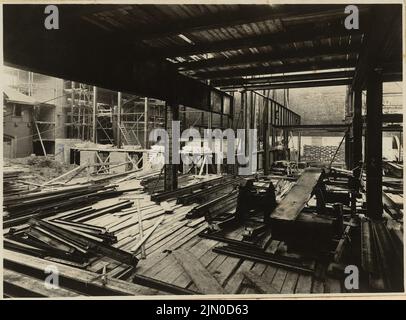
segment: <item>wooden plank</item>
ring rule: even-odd
[[[205,267],[209,266],[216,257],[216,255],[212,253],[212,248],[218,244],[218,242],[213,240],[205,241],[209,239],[201,239],[201,241],[195,246],[188,248],[184,247],[196,257],[196,258],[200,260]],[[181,272],[176,278],[173,283],[179,286],[183,287],[188,288],[192,290],[198,291],[197,287],[194,284],[191,278],[185,273]]]
[[[228,279],[235,271],[241,263],[241,259],[229,256],[227,256],[225,260],[223,262],[214,272],[214,276],[220,284],[224,286],[224,285]]]
[[[225,287],[226,291],[234,294],[238,292],[244,279],[244,271],[247,271],[251,269],[254,264],[254,261],[244,260],[234,274],[228,281]]]
[[[282,200],[276,208],[271,215],[271,219],[278,220],[282,220],[291,221],[295,220],[311,196],[312,192],[314,188],[317,184],[321,176],[322,170],[318,168],[306,168],[305,170],[296,183]]]
[[[150,269],[155,269],[166,264],[163,260],[169,255],[165,252],[161,251],[153,255],[151,252],[152,257],[148,258],[145,262],[142,259],[137,266],[137,272],[141,273],[145,273],[146,276],[151,276]],[[191,238],[195,237],[202,230],[198,229],[196,230],[190,229],[193,231],[191,232],[189,227],[186,231],[191,233],[188,234],[180,233],[176,238],[175,236],[172,240],[165,244],[165,251],[169,252],[176,249],[189,242]],[[153,249],[149,249],[150,251]]]
[[[273,287],[271,283],[256,273],[252,271],[244,271],[243,273],[246,279],[262,294],[274,294],[279,293],[279,290]]]
[[[224,289],[201,263],[198,259],[194,258],[191,253],[181,249],[173,252],[175,258],[178,262],[184,269],[191,278],[201,293],[206,294],[224,294],[226,293]]]
[[[119,295],[146,295],[154,293],[150,288],[144,287],[116,279],[109,279],[105,284],[98,274],[53,262],[54,265],[58,268],[60,279],[60,281],[74,282],[77,284],[82,284],[84,289],[92,286],[99,289],[100,292]],[[21,268],[28,269],[33,273],[37,273],[43,275],[46,269],[49,265],[49,261],[39,258],[7,250],[3,250],[4,266],[9,269]]]
[[[47,288],[45,285],[44,280],[40,280],[8,269],[3,269],[3,279],[4,291],[8,293],[13,292],[17,293],[16,297],[74,297],[81,296],[76,292],[64,289],[59,287],[51,288]]]
[[[131,252],[136,253],[146,242],[149,238],[162,222],[165,217],[163,215],[148,232],[145,236],[142,236],[138,243],[135,246],[130,249]]]
[[[295,293],[311,293],[312,281],[312,276],[308,275],[300,275],[298,280],[296,288]]]
[[[299,275],[298,273],[290,271],[288,271],[284,282],[281,291],[282,294],[291,294],[295,292],[296,285],[298,281]]]
[[[278,269],[272,266],[264,264],[265,263],[256,263],[254,267],[253,266],[252,271],[261,275],[262,280],[270,284],[272,284],[273,280]],[[256,288],[247,288],[244,292],[240,292],[246,294],[255,293],[259,293],[254,289]],[[272,288],[276,289],[275,287]]]
[[[287,270],[286,270],[279,268],[276,272],[272,282],[273,287],[279,291],[277,292],[280,292],[282,288],[287,274]]]

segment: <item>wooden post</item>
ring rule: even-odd
[[[345,142],[344,140],[345,146],[345,161],[346,169],[350,170],[352,166],[351,159],[351,138],[350,133],[347,133],[345,137]]]
[[[92,124],[92,141],[95,143],[97,143],[97,130],[96,132],[97,120],[97,87],[95,86],[93,86],[93,105]]]
[[[122,93],[120,92],[118,92],[117,97],[117,126],[116,131],[117,129],[116,137],[117,135],[117,147],[120,148],[121,146],[121,129],[120,131],[121,123],[121,119],[122,109],[121,111],[122,105]]]
[[[138,220],[139,227],[139,231],[140,239],[143,239],[144,235],[143,228],[142,222],[143,224],[143,222],[140,204],[140,200],[138,197],[136,200],[137,204]],[[141,247],[141,258],[144,259],[146,258],[145,245],[146,244],[142,244]]]
[[[70,121],[71,125],[71,130],[72,138],[74,137],[75,127],[74,114],[74,110],[75,92],[75,82],[73,81],[71,81],[71,117]]]
[[[374,70],[369,73],[367,77],[367,114],[366,118],[367,124],[366,147],[366,187],[367,209],[367,215],[371,218],[380,219],[383,213],[382,194],[382,90],[382,75]]]
[[[301,160],[301,133],[299,130],[298,135],[298,162],[302,161]]]
[[[264,174],[267,175],[270,173],[269,168],[269,162],[270,164],[269,157],[270,153],[269,142],[269,135],[270,131],[269,122],[269,101],[267,98],[265,102],[265,107],[263,121],[263,133],[264,131],[263,141],[264,157],[263,166]]]
[[[42,147],[44,156],[47,157],[46,149],[45,148],[40,132],[36,121],[34,121],[35,126],[40,142],[40,143]]]
[[[147,149],[148,147],[148,97],[145,97],[144,100],[144,149]]]
[[[359,176],[361,170],[360,165],[361,160],[362,162],[362,134],[363,130],[362,115],[362,90],[355,90],[353,93],[353,134],[353,143],[352,147],[353,157],[353,169],[356,168],[354,171],[355,176]]]
[[[165,152],[168,152],[169,158],[169,163],[164,165],[164,190],[168,191],[177,189],[178,185],[177,177],[178,165],[173,163],[172,152],[173,148],[172,147],[173,138],[172,125],[172,121],[176,121],[179,120],[179,106],[170,106],[166,103],[165,110],[165,127],[169,137],[168,144],[168,150],[165,150]]]

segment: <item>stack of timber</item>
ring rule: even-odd
[[[90,224],[88,222],[111,213],[115,213],[132,205],[132,201],[124,200],[115,203],[100,207],[86,207],[79,209],[62,212],[43,219],[35,218],[30,219],[27,224],[22,224],[4,230],[5,239],[3,244],[6,248],[30,254],[46,259],[76,266],[82,268],[86,267],[93,258],[100,256],[106,256],[132,266],[136,266],[137,260],[132,254],[115,249],[112,244],[117,242],[117,238],[105,228]]]
[[[361,222],[361,262],[362,270],[367,277],[368,281],[367,287],[363,290],[370,292],[403,292],[404,288],[404,281],[403,270],[404,260],[403,237],[403,232],[392,228],[388,228],[385,221],[375,221],[364,219]]]
[[[5,195],[3,203],[4,207],[3,227],[8,228],[20,224],[25,223],[32,218],[44,218],[64,211],[82,207],[90,204],[102,199],[115,197],[123,193],[124,190],[118,191],[115,185],[97,184],[87,184],[78,186],[64,187],[55,189],[40,191],[38,189],[31,192],[6,196]]]
[[[98,228],[94,226],[62,220],[53,220],[49,221],[30,219],[28,230],[21,235],[11,234],[4,242],[5,248],[27,253],[53,261],[84,268],[89,264],[89,260],[100,255],[104,255],[121,262],[132,266],[136,265],[138,261],[132,254],[114,248],[110,245],[117,239],[103,228]]]
[[[183,204],[185,205],[193,203],[203,203],[210,200],[218,198],[218,197],[229,193],[236,189],[244,179],[241,177],[236,177],[231,179],[220,184],[205,186],[202,189],[193,191],[191,194],[186,194],[182,195],[177,198],[177,203]]]
[[[196,218],[208,215],[210,215],[212,219],[223,213],[229,212],[236,208],[237,202],[238,190],[233,190],[231,192],[216,198],[212,200],[202,204],[192,209],[186,216],[188,218]]]
[[[220,188],[221,185],[228,183],[238,183],[242,179],[239,177],[235,177],[231,175],[228,175],[220,177],[212,178],[212,179],[182,187],[172,191],[167,191],[151,194],[151,200],[159,203],[159,202],[171,199],[177,199],[184,196],[185,202],[181,199],[179,203],[185,203],[185,204],[193,202],[195,195],[201,192],[201,195],[206,194],[211,192],[206,192],[211,188]],[[193,199],[193,201],[189,202],[189,199]]]
[[[9,167],[5,167],[3,170],[3,196],[11,196],[24,193],[30,192],[31,189],[36,187],[34,183],[30,183],[22,181],[25,174],[26,175],[25,171],[19,168]]]
[[[150,175],[143,177],[140,183],[140,184],[143,188],[144,191],[149,194],[155,193],[159,193],[164,191],[164,183],[163,174],[161,173],[155,173]],[[178,178],[178,185],[183,186],[187,184],[193,180],[193,177],[189,175],[179,175]]]

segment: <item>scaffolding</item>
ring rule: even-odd
[[[118,132],[123,145],[137,145],[148,149],[148,136],[151,131],[156,128],[160,128],[164,127],[165,119],[165,102],[158,100],[144,97],[128,96],[123,99],[121,106],[117,112],[119,120],[118,123],[119,128]]]
[[[164,102],[159,100],[131,95],[124,94],[105,89],[92,87],[92,86],[71,81],[65,81],[64,92],[66,95],[66,112],[68,119],[66,124],[67,128],[67,137],[74,139],[89,140],[100,144],[104,144],[144,147],[148,147],[148,135],[151,130],[155,128],[164,126]],[[93,100],[96,95],[96,101]]]
[[[72,139],[91,140],[92,136],[92,128],[93,124],[92,117],[93,109],[92,105],[93,99],[92,87],[88,85],[71,81],[64,81],[64,92],[66,99],[65,110],[67,117],[67,121],[65,124],[67,127],[67,137]]]

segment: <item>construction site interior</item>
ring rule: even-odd
[[[44,5],[4,5],[3,184],[3,285],[5,297],[47,297],[221,294],[278,294],[403,292],[403,158],[402,7],[398,5],[359,5],[359,29],[346,29],[344,5],[59,5],[61,30],[47,30],[42,26]],[[50,266],[56,267],[60,277],[58,289],[42,286],[44,275]],[[346,267],[350,265],[359,268],[359,287],[345,287]],[[195,128],[202,138],[183,137],[173,142],[174,121],[180,121],[180,131]],[[175,164],[169,151],[180,142],[179,152],[193,157],[194,162]],[[216,140],[223,149],[213,147],[214,138],[202,135],[206,129],[220,129],[223,135]],[[168,131],[169,147],[165,148],[153,134],[158,128]],[[250,166],[227,159],[228,144],[234,159],[251,158]],[[231,140],[225,130],[242,131],[246,137]],[[256,139],[247,139],[249,130],[256,129]],[[224,156],[222,163],[213,163],[219,152]]]

